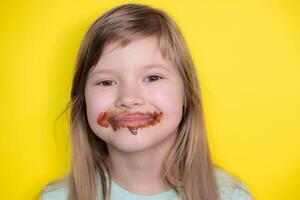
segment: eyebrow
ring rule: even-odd
[[[153,68],[157,68],[166,70],[166,71],[170,72],[171,70],[170,68],[165,66],[158,63],[152,63],[154,64],[149,64],[141,66],[141,69],[148,70]],[[91,73],[93,74],[91,75],[96,74],[102,73],[107,74],[114,74],[115,72],[115,70],[107,68],[108,69],[100,69]]]

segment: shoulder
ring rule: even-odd
[[[41,200],[67,200],[68,194],[68,190],[69,190],[67,182],[59,182],[61,183],[57,183],[49,185],[44,189],[41,195]]]
[[[236,178],[228,173],[221,169],[216,167],[215,169],[215,173],[220,194],[221,198],[221,200],[252,200],[254,199],[248,190],[245,184],[244,184]]]

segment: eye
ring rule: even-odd
[[[160,76],[156,75],[151,75],[149,76],[148,76],[144,79],[149,80],[146,82],[151,82],[156,81],[160,79],[164,79]]]
[[[105,80],[101,81],[97,83],[96,84],[96,85],[107,86],[115,85],[117,83],[114,81],[108,80]]]

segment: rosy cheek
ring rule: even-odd
[[[174,106],[174,103],[177,104],[178,99],[180,95],[178,89],[177,90],[174,86],[166,85],[168,86],[160,87],[161,88],[154,91],[149,92],[149,94],[154,94],[156,95],[151,95],[151,98],[155,99],[156,102],[160,102],[160,104],[164,104],[163,105],[168,107],[168,105],[170,106]]]
[[[90,118],[93,118],[98,115],[98,113],[103,111],[107,109],[111,104],[111,102],[107,96],[96,94],[98,93],[95,93],[90,95],[86,98],[87,110],[88,113],[87,113]]]

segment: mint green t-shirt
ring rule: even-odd
[[[228,174],[220,169],[216,168],[215,173],[217,179],[221,200],[253,200],[245,185]],[[112,182],[111,200],[181,200],[175,191],[175,190],[171,189],[164,192],[152,195],[146,195],[136,194],[128,191],[113,181]],[[67,200],[68,192],[68,185],[63,185],[56,188],[50,187],[46,188],[42,195],[42,200]],[[100,185],[98,189],[101,195],[101,186]]]

